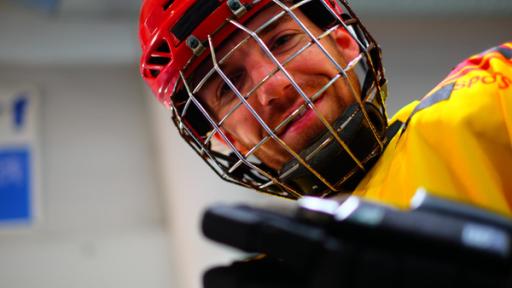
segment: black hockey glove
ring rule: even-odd
[[[213,268],[206,272],[203,281],[206,288],[292,287],[297,288],[390,287],[511,287],[511,248],[512,222],[507,218],[473,207],[429,196],[424,193],[416,197],[411,211],[404,211],[350,197],[341,204],[333,201],[314,198],[303,198],[294,209],[280,211],[242,206],[214,206],[207,210],[204,216],[202,226],[204,234],[212,240],[252,253],[264,254],[254,258],[234,263],[230,266]]]

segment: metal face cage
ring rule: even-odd
[[[234,14],[204,40],[190,34],[186,43],[193,52],[193,56],[181,71],[179,79],[172,88],[171,105],[172,118],[182,136],[216,173],[225,180],[277,196],[296,199],[304,195],[327,196],[331,194],[351,190],[344,184],[357,182],[356,175],[363,175],[382,152],[387,141],[385,134],[387,123],[384,102],[386,95],[386,84],[378,46],[345,1],[333,3],[327,1],[309,0],[289,2],[274,0],[249,20],[242,24],[238,19],[253,7],[235,0],[230,0],[225,3]],[[264,86],[269,84],[273,77],[281,77],[296,102],[289,104],[290,109],[283,109],[271,114],[273,107],[266,107],[265,114],[256,99]],[[311,59],[308,55],[313,55],[335,71],[320,84],[313,85],[314,91],[300,80],[293,67],[299,65],[320,65],[320,63],[305,63]],[[322,126],[322,131],[298,147],[283,137],[284,132],[307,115]],[[358,49],[354,57],[340,61],[340,56],[333,53],[334,33],[341,30],[351,37]],[[254,136],[250,145],[240,145],[240,135],[236,135],[230,127],[237,124],[241,112],[259,132],[259,137]],[[258,78],[250,77],[251,67],[239,60],[248,53],[257,53],[272,67],[266,75]],[[343,87],[344,99],[351,99],[349,104],[333,118],[318,104],[323,97],[343,97],[337,94]],[[265,33],[280,26],[284,21],[293,33],[270,40]],[[216,35],[229,26],[236,29],[221,45],[213,45]],[[287,160],[277,165],[271,162],[272,152]],[[206,53],[208,57],[199,65],[194,62]]]

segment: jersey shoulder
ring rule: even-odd
[[[423,98],[413,102],[403,108],[391,119],[391,123],[396,120],[403,122],[402,128],[391,141],[377,163],[362,181],[354,193],[366,198],[387,203],[398,207],[407,208],[413,195],[418,188],[423,187],[436,195],[474,204],[507,214],[512,216],[512,172],[510,166],[512,156],[512,42],[504,44],[468,58],[456,67],[445,79]]]
[[[413,126],[421,126],[428,125],[436,129],[471,129],[479,133],[490,133],[494,137],[498,131],[507,132],[506,135],[501,133],[507,142],[512,143],[512,42],[508,42],[471,57],[460,63],[446,78],[421,100],[414,102],[406,107],[410,112],[404,122],[402,134],[406,132]],[[410,111],[411,104],[415,107]]]

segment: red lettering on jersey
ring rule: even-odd
[[[497,80],[497,76],[496,74],[492,74],[494,75],[486,76],[482,77],[482,83],[487,84],[492,84],[496,82]]]
[[[480,78],[479,76],[475,76],[471,78],[470,79],[468,83],[468,86],[466,87],[470,88],[475,84],[479,82]]]
[[[459,90],[467,88],[471,88],[475,85],[482,84],[486,85],[490,85],[497,84],[498,88],[501,90],[507,89],[512,86],[512,80],[505,75],[499,72],[488,75],[482,77],[477,75],[465,80],[463,79],[458,79],[454,85],[453,90]]]
[[[501,89],[506,89],[510,87],[511,84],[512,86],[512,80],[506,76],[500,73],[497,73],[501,76],[501,80],[502,80],[498,87]]]
[[[454,91],[459,90],[465,88],[466,84],[464,80],[460,79],[458,80],[457,80],[453,88]]]

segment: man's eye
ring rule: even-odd
[[[224,81],[221,82],[217,91],[217,100],[224,103],[230,99],[232,99],[236,97],[235,93],[228,84]],[[240,91],[241,88],[243,84],[242,82],[243,78],[243,74],[242,72],[238,72],[231,75],[228,75],[228,77],[235,87]]]
[[[301,37],[299,33],[295,32],[291,33],[282,34],[272,40],[269,46],[270,50],[274,52],[279,53],[285,52],[293,48],[297,45],[300,40]]]
[[[225,97],[227,94],[232,93],[232,89],[230,87],[227,83],[223,82],[221,85],[219,89],[218,96],[221,97]]]

